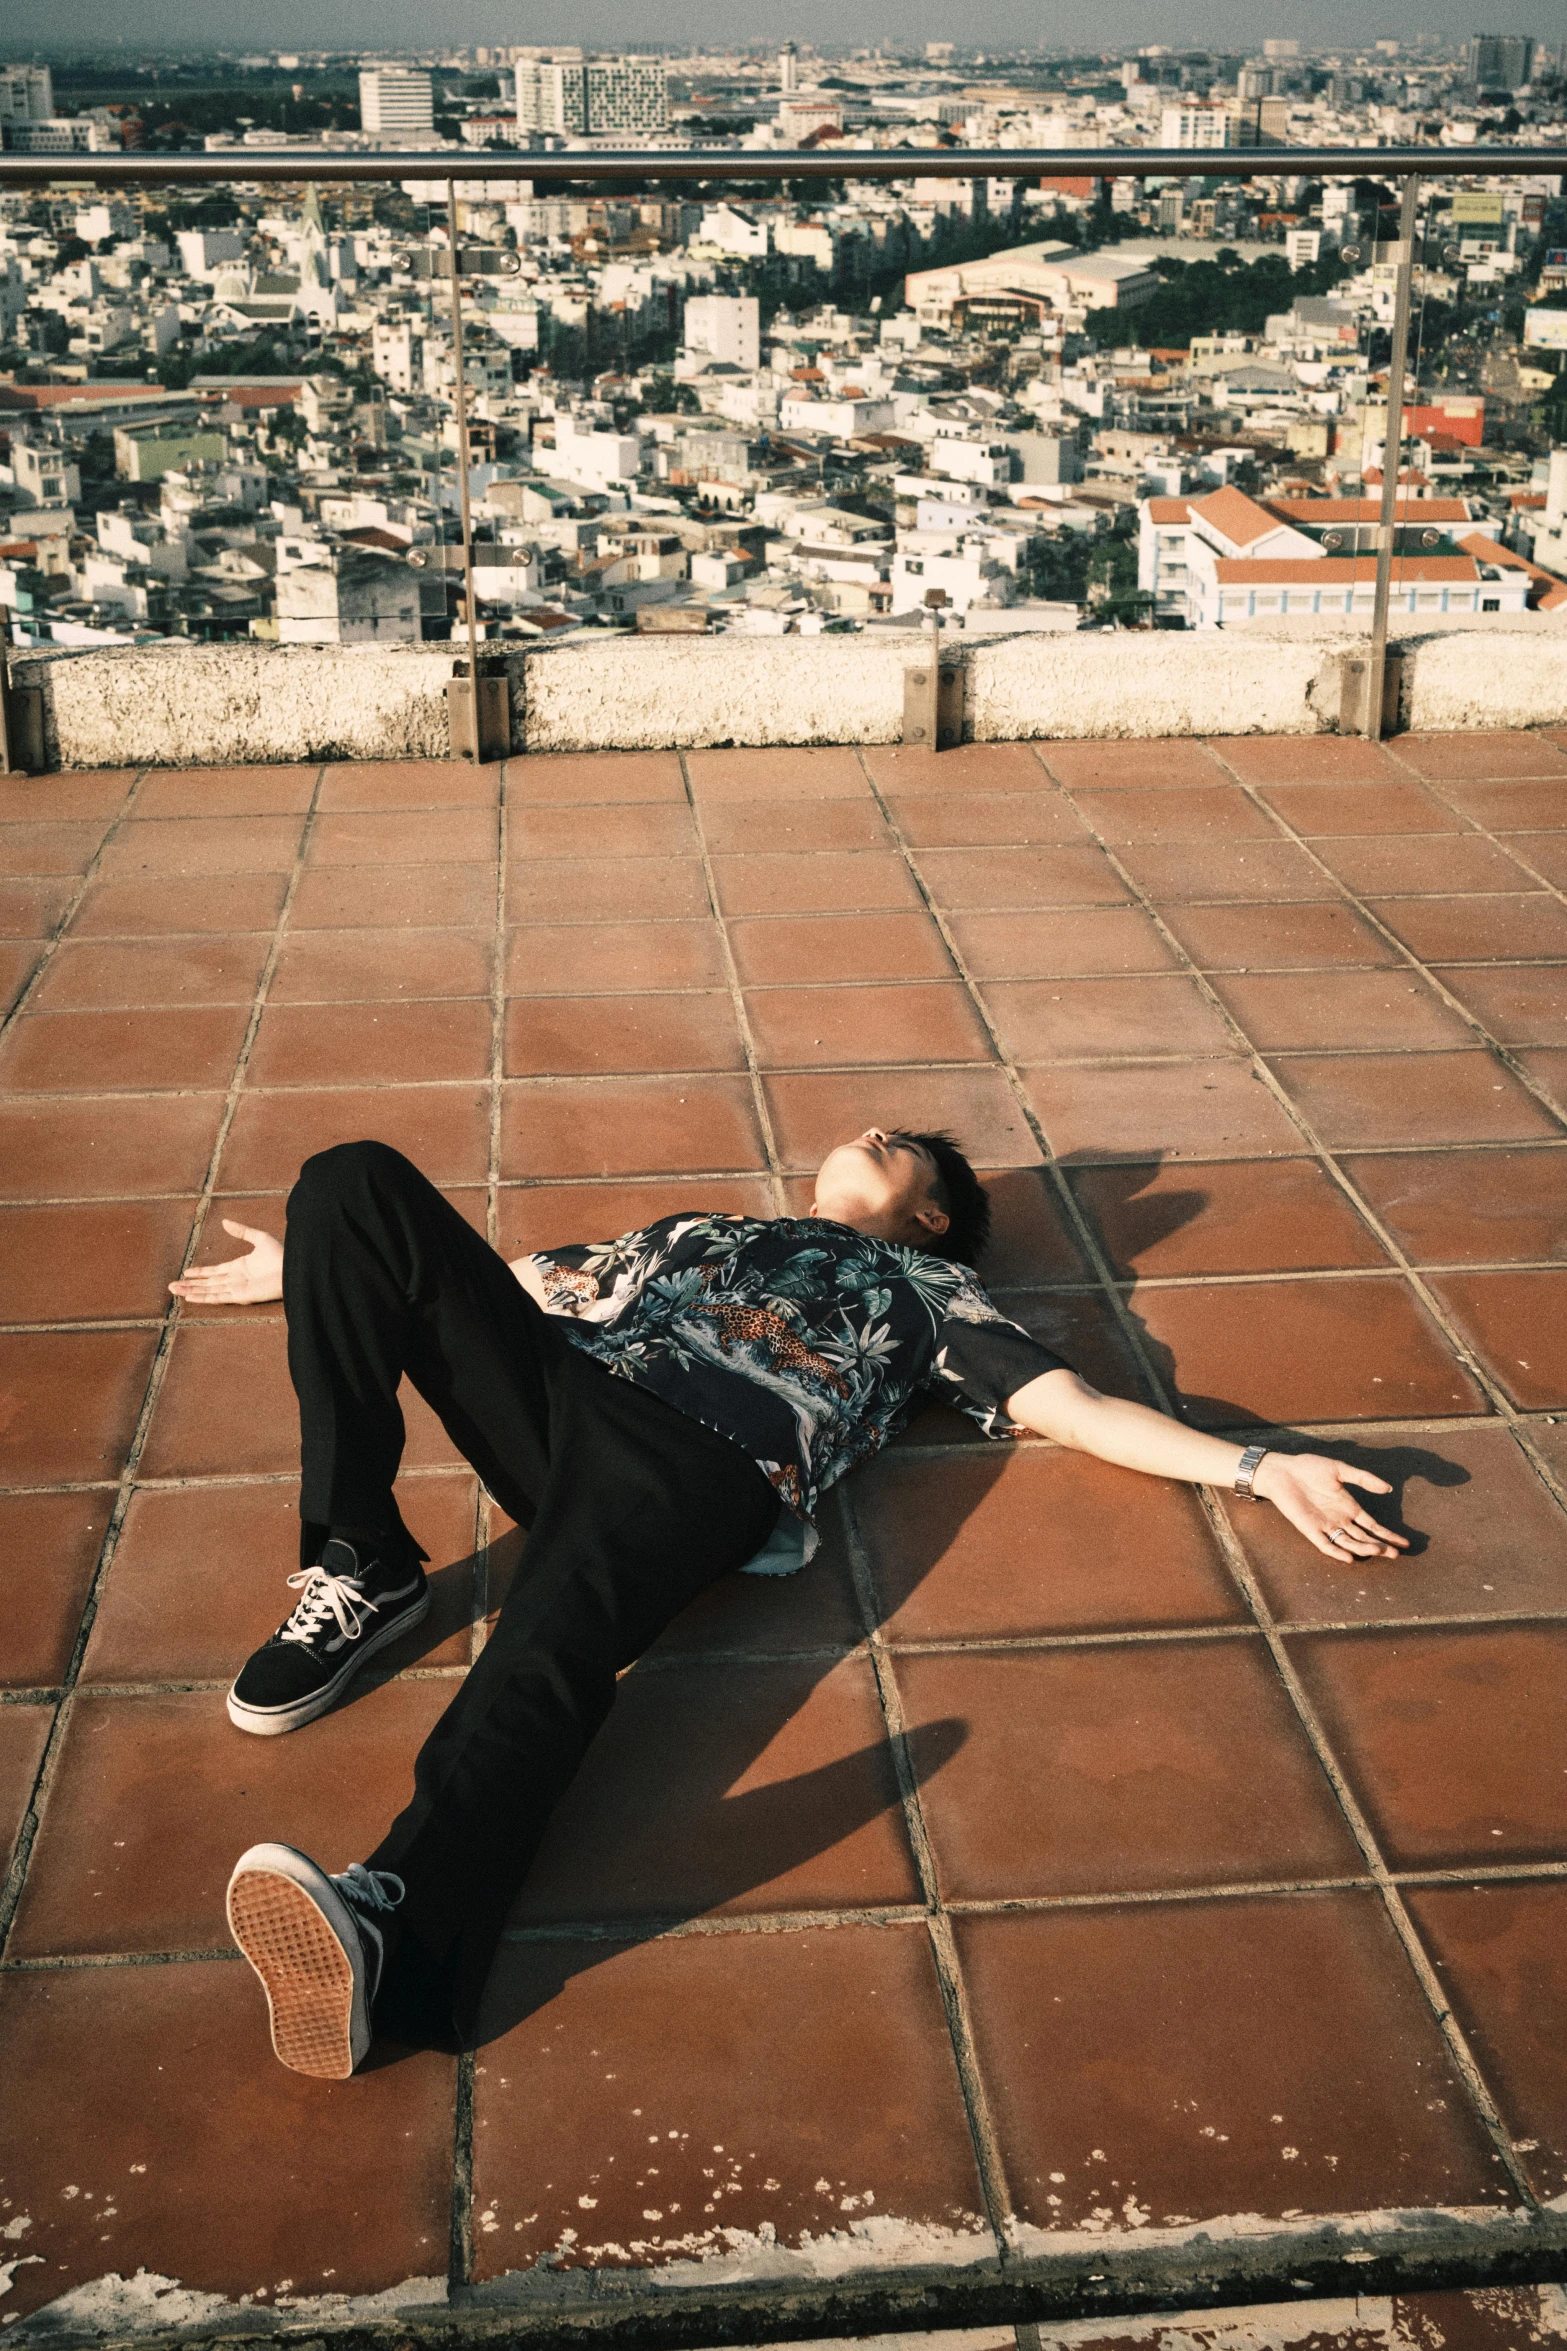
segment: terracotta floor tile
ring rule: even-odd
[[[507,1076],[743,1069],[745,1055],[730,993],[725,991],[660,994],[513,997],[506,1007],[505,1065]]]
[[[915,855],[919,872],[934,901],[943,908],[1032,909],[1056,906],[1100,906],[1127,902],[1129,894],[1098,847],[1086,844],[1037,848],[924,850]]]
[[[1205,1273],[1300,1272],[1387,1264],[1388,1260],[1379,1242],[1332,1179],[1312,1160],[1208,1162],[1196,1169],[1188,1165],[1122,1164],[1076,1169],[1071,1184],[1116,1272],[1123,1277],[1179,1277]]]
[[[892,853],[826,851],[815,854],[748,854],[717,856],[711,861],[719,907],[726,916],[823,912],[861,912],[918,906],[919,894],[902,859]]]
[[[1422,1992],[1375,1893],[1350,1891],[1285,1899],[1240,1897],[1126,1911],[1111,1907],[961,1920],[956,1930],[982,2066],[1020,2218],[1045,2232],[1178,2225],[1234,2214],[1269,2215],[1505,2202],[1510,2190],[1453,2069]]]
[[[1412,1888],[1404,1895],[1459,2022],[1523,2156],[1525,2171],[1541,2199],[1558,2198],[1567,2187],[1567,2060],[1567,1889],[1558,1883]]]
[[[1567,1258],[1567,1157],[1555,1150],[1499,1150],[1352,1156],[1343,1161],[1345,1171],[1414,1262],[1421,1265]]]
[[[1021,743],[1012,744],[969,742],[938,754],[914,745],[866,746],[862,757],[878,787],[887,796],[900,797],[922,792],[945,796],[954,793],[1029,790],[1046,779],[1037,752],[1046,747]]]
[[[960,1459],[925,1460],[888,1453],[857,1474],[849,1490],[859,1530],[871,1563],[886,1636],[898,1642],[1023,1638],[1044,1634],[1176,1627],[1240,1621],[1244,1613],[1202,1509],[1190,1491],[1055,1448],[990,1445]]]
[[[492,808],[458,808],[432,810],[323,813],[315,821],[307,851],[307,865],[316,871],[342,866],[423,865],[429,862],[494,862],[498,839],[497,819]]]
[[[39,875],[81,875],[98,852],[107,828],[102,820],[89,823],[39,823],[19,821],[0,826],[0,874],[19,877]]]
[[[0,1208],[0,1321],[57,1322],[163,1315],[168,1302],[167,1283],[178,1276],[196,1205],[193,1199],[61,1205],[14,1205]]]
[[[1103,1391],[1146,1401],[1135,1361],[1125,1336],[1108,1302],[1100,1294],[1032,1293],[1014,1287],[1005,1300],[1008,1315]]]
[[[250,1018],[248,1003],[205,1008],[24,1013],[0,1049],[0,1085],[14,1092],[53,1092],[223,1089],[229,1085]]]
[[[1384,1145],[1418,1148],[1431,1144],[1556,1138],[1560,1128],[1498,1061],[1486,1052],[1437,1051],[1414,1054],[1369,1053],[1340,1056],[1292,1056],[1277,1063],[1276,1077],[1332,1149]]]
[[[176,1333],[139,1471],[144,1478],[299,1474],[299,1413],[286,1362],[286,1328],[280,1312],[254,1309],[259,1319],[214,1324],[183,1321]],[[399,1396],[407,1425],[406,1466],[431,1466],[456,1461],[456,1453],[431,1411],[405,1382]]]
[[[907,1068],[884,1074],[773,1075],[765,1083],[783,1165],[804,1172],[815,1171],[830,1148],[874,1122],[924,1131],[939,1127],[952,1130],[975,1165],[983,1168],[1035,1165],[1042,1156],[999,1069],[931,1071]]]
[[[69,877],[26,877],[0,881],[0,938],[41,939],[51,935],[75,892],[75,881]]]
[[[266,933],[238,933],[216,938],[190,934],[170,941],[128,943],[67,940],[56,952],[28,1008],[33,1011],[77,1010],[82,1008],[239,1004],[252,1003],[271,942]]]
[[[290,933],[285,939],[269,992],[269,1005],[312,1002],[489,996],[494,933],[482,930],[365,930]]]
[[[647,857],[609,860],[558,859],[514,867],[507,878],[506,904],[508,922],[579,920],[593,922],[700,918],[710,912],[703,869],[697,858]]]
[[[131,768],[63,772],[33,776],[11,775],[6,781],[4,799],[0,806],[0,822],[65,821],[112,817],[120,811],[138,771]]]
[[[710,1074],[706,1076],[518,1081],[507,1085],[502,1108],[502,1175],[558,1178],[760,1169],[765,1161],[748,1079]]]
[[[892,815],[906,841],[918,848],[997,846],[1082,841],[1087,837],[1087,826],[1070,801],[1040,776],[1035,789],[1016,793],[932,794],[888,802]]]
[[[1048,770],[1069,789],[1183,787],[1215,783],[1224,780],[1208,745],[1189,739],[1140,740],[1050,741],[1039,746],[1039,754]]]
[[[100,1599],[81,1673],[85,1683],[229,1681],[253,1651],[276,1630],[298,1597],[285,1583],[299,1565],[298,1489],[292,1480],[136,1491]],[[424,1623],[375,1656],[371,1672],[375,1680],[408,1667],[467,1666],[472,1613],[476,1480],[460,1475],[403,1478],[396,1493],[405,1524],[429,1555],[432,1607]]]
[[[514,869],[557,858],[607,857],[688,856],[698,854],[698,836],[689,806],[670,801],[608,806],[542,806],[523,803],[510,817],[507,840],[507,860]]]
[[[1199,968],[1214,971],[1269,972],[1360,965],[1384,965],[1398,960],[1395,949],[1346,905],[1331,899],[1317,902],[1277,904],[1234,904],[1171,907],[1166,916],[1168,926]]]
[[[1514,1050],[1516,1058],[1532,1080],[1550,1099],[1562,1117],[1567,1120],[1567,1049],[1524,1048]]]
[[[1567,1825],[1567,1626],[1497,1626],[1294,1636],[1290,1653],[1386,1858],[1393,1868],[1461,1867],[1562,1859]]]
[[[986,1286],[1033,1286],[1054,1281],[1086,1279],[1077,1241],[1071,1237],[1067,1214],[1048,1176],[1037,1168],[1017,1168],[993,1172],[984,1179],[992,1215],[991,1233],[980,1270]]]
[[[286,873],[293,867],[302,835],[303,818],[297,814],[128,821],[105,848],[98,872],[104,880],[178,879],[263,872]]]
[[[703,802],[700,827],[707,849],[716,854],[756,852],[799,853],[823,851],[892,850],[894,840],[880,811],[871,798],[837,800],[788,798],[779,800]]]
[[[509,1922],[512,1926],[876,1906],[920,1900],[870,1659],[856,1656],[831,1664],[689,1665],[631,1672],[620,1684],[614,1707],[552,1821]],[[910,1737],[915,1768],[939,1774],[959,1739],[948,1721]]]
[[[41,2265],[16,2269],[10,2307],[20,2314],[111,2274],[146,2272],[181,2280],[186,2292],[240,2296],[379,2292],[413,2277],[446,2278],[455,2061],[427,2053],[330,2085],[286,2071],[270,2052],[262,1993],[246,1966],[197,1964],[57,1971],[8,1978],[0,2008],[0,2064],[17,2090],[11,2119],[8,2187],[38,2219],[29,2240]],[[235,2144],[256,2150],[243,2198],[234,2195]],[[222,2099],[193,2096],[192,2084],[223,2080]]]
[[[235,1860],[251,1843],[268,1838],[290,1843],[338,1871],[371,1850],[412,1792],[414,1756],[457,1685],[439,1676],[368,1687],[313,1725],[308,1740],[280,1738],[239,1750],[219,1693],[193,1690],[118,1697],[80,1690],[34,1850],[11,1941],[18,1956],[225,1949],[229,1944],[223,1894]]]
[[[1545,781],[1514,780],[1458,783],[1445,786],[1445,796],[1487,831],[1505,835],[1535,829],[1560,831],[1567,827],[1567,756],[1557,749],[1552,754],[1559,764]]]
[[[865,774],[853,749],[845,747],[810,749],[810,747],[693,750],[686,759],[692,790],[700,802],[773,799],[857,798],[869,792]]]
[[[1466,821],[1435,795],[1409,780],[1379,780],[1375,782],[1297,782],[1268,784],[1261,795],[1287,826],[1304,837],[1367,834],[1404,836],[1461,833],[1470,829]]]
[[[1117,1892],[1357,1874],[1361,1857],[1262,1642],[1249,1638],[1030,1651],[899,1655],[894,1666],[911,1742],[945,1722],[965,1725],[966,1733],[942,1770],[921,1778],[921,1800],[943,1893],[949,1900]]]
[[[465,760],[370,761],[329,767],[323,777],[319,805],[323,811],[442,809],[492,805],[498,797],[500,770],[498,763],[476,765]]]
[[[1567,1610],[1567,1519],[1508,1431],[1496,1425],[1418,1435],[1372,1431],[1358,1445],[1336,1438],[1318,1447],[1388,1480],[1392,1495],[1366,1495],[1363,1506],[1385,1523],[1417,1538],[1409,1553],[1393,1561],[1336,1562],[1317,1552],[1272,1508],[1234,1509],[1230,1517],[1273,1610],[1283,1621],[1345,1623]]]
[[[1567,1402],[1567,1267],[1509,1272],[1449,1272],[1430,1277],[1433,1290],[1483,1364],[1518,1408],[1525,1410],[1551,1410]]]
[[[1208,1054],[1242,1050],[1224,1021],[1192,981],[1175,973],[1148,977],[1094,977],[986,983],[982,998],[996,1026],[1003,1053],[1016,1062],[1049,1058],[1083,1059],[1155,1054]]]
[[[1400,735],[1391,747],[1397,757],[1424,776],[1445,779],[1567,776],[1567,756],[1542,734],[1524,730],[1497,730],[1483,732]]]
[[[197,1191],[203,1182],[225,1103],[221,1093],[154,1099],[119,1099],[107,1119],[102,1101],[43,1099],[0,1101],[0,1194],[14,1200],[79,1198]]]
[[[1386,749],[1357,737],[1323,736],[1249,736],[1211,739],[1210,750],[1247,783],[1260,786],[1306,783],[1365,785],[1398,780],[1401,771]]]
[[[153,772],[144,776],[134,803],[136,819],[242,816],[303,813],[310,807],[320,771],[316,765],[256,765],[225,769],[202,769]]]
[[[110,1492],[97,1493],[12,1495],[0,1499],[0,1602],[7,1630],[0,1661],[0,1686],[11,1688],[57,1687],[66,1673],[113,1503]]]
[[[1475,1414],[1487,1410],[1482,1391],[1456,1361],[1440,1331],[1401,1280],[1331,1279],[1138,1290],[1132,1303],[1166,1385],[1178,1390],[1181,1415],[1199,1426],[1238,1427],[1247,1425]]]
[[[246,1084],[260,1087],[347,1084],[399,1084],[488,1077],[492,1058],[492,1014],[488,1000],[464,1000],[267,1006],[246,1069]]]
[[[678,754],[668,751],[623,753],[555,754],[530,753],[509,763],[508,800],[513,804],[584,802],[685,801],[686,791]]]
[[[1567,906],[1547,894],[1509,896],[1498,894],[1474,897],[1386,899],[1374,903],[1373,911],[1418,955],[1429,962],[1567,957]]]
[[[0,1333],[0,1486],[25,1486],[118,1479],[142,1406],[158,1334],[150,1330]]]
[[[1509,832],[1502,845],[1509,856],[1558,889],[1567,887],[1567,837],[1556,831]]]
[[[1041,913],[953,913],[949,923],[958,951],[970,972],[982,980],[1129,973],[1172,969],[1178,959],[1151,919],[1128,906]]]
[[[1152,841],[1117,845],[1117,858],[1136,884],[1157,904],[1186,902],[1257,901],[1272,899],[1321,900],[1324,886],[1321,866],[1305,848],[1281,838],[1240,840]]]
[[[727,976],[720,930],[712,920],[615,924],[530,924],[512,932],[507,945],[506,990],[518,994],[628,992],[724,986]]]
[[[1280,836],[1267,815],[1236,786],[1219,780],[1189,787],[1160,786],[1149,790],[1079,791],[1074,794],[1076,806],[1095,831],[1111,845],[1221,841],[1228,846],[1254,838],[1273,842]]]
[[[497,1246],[507,1258],[531,1251],[617,1237],[670,1215],[695,1210],[771,1217],[774,1211],[770,1186],[764,1177],[749,1178],[712,1177],[624,1183],[506,1186],[499,1193]]]
[[[957,984],[907,983],[883,986],[777,988],[749,993],[744,1000],[760,1066],[773,1068],[993,1060],[991,1041],[967,991]]]
[[[952,978],[953,964],[937,927],[926,913],[892,913],[762,918],[734,922],[728,931],[739,977],[744,985]]]
[[[479,929],[494,923],[496,908],[496,876],[493,864],[431,863],[418,866],[335,867],[303,873],[290,910],[290,931],[368,927],[457,927]]]
[[[371,1138],[384,1141],[405,1152],[434,1183],[447,1184],[482,1182],[488,1171],[490,1111],[488,1087],[457,1086],[340,1088],[312,1094],[297,1090],[242,1095],[222,1156],[218,1177],[224,1192],[285,1190],[292,1186],[304,1159],[338,1142]]]
[[[474,2141],[477,2274],[486,2279],[548,2259],[560,2268],[656,2268],[728,2244],[723,2231],[765,2232],[782,2248],[804,2246],[845,2225],[845,2211],[887,2213],[978,2261],[992,2250],[928,1938],[922,1929],[845,1926],[828,1931],[683,1936],[618,1946],[607,1942],[507,1944],[490,1982],[487,2046],[476,2063]]]
[[[1529,968],[1514,967],[1499,969],[1458,965],[1438,968],[1437,977],[1501,1044],[1548,1045],[1567,1044],[1567,965]]]
[[[1474,834],[1423,834],[1395,836],[1361,835],[1319,839],[1311,845],[1332,875],[1352,890],[1373,899],[1400,894],[1514,893],[1528,886],[1515,859],[1495,843]]]
[[[1404,967],[1394,969],[1215,975],[1213,986],[1253,1045],[1261,1052],[1316,1049],[1464,1047],[1475,1040],[1472,1028],[1425,980]]]
[[[24,941],[0,941],[0,1012],[7,1011],[13,1006],[35,970],[42,952],[42,942],[28,940]]]
[[[9,1869],[21,1827],[33,1794],[37,1773],[54,1721],[54,1706],[42,1704],[11,1704],[0,1709],[0,1868]]]
[[[288,878],[285,871],[202,876],[189,881],[167,878],[115,880],[96,883],[87,891],[71,925],[71,937],[150,937],[169,934],[257,931],[272,933],[282,908]]]
[[[1238,1061],[1202,1061],[1178,1065],[1101,1068],[1042,1066],[1023,1071],[1026,1096],[1042,1121],[1053,1153],[1090,1159],[1292,1154],[1303,1150],[1302,1138],[1266,1088]]]

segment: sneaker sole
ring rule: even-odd
[[[285,1707],[270,1710],[252,1706],[236,1697],[237,1683],[229,1689],[226,1701],[228,1716],[236,1728],[253,1735],[268,1736],[281,1735],[306,1725],[330,1709],[356,1673],[379,1650],[421,1622],[429,1611],[430,1595],[428,1589],[414,1604],[356,1645],[331,1681],[315,1692]]]
[[[226,1908],[232,1938],[261,1981],[268,2002],[272,2048],[283,2066],[314,2079],[349,2079],[369,2047],[371,2036],[361,1968],[356,1968],[341,1930],[355,1934],[351,1917],[325,1875],[308,1858],[287,1847],[263,1845],[243,1856],[229,1884]],[[320,1887],[300,1882],[306,1872]]]

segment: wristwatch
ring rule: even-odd
[[[1234,1484],[1234,1491],[1237,1496],[1256,1502],[1261,1499],[1254,1491],[1255,1473],[1270,1449],[1262,1445],[1254,1444],[1244,1450],[1237,1468]]]

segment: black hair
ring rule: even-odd
[[[987,1243],[991,1220],[989,1196],[953,1136],[943,1131],[896,1130],[901,1139],[922,1146],[936,1165],[935,1198],[950,1220],[945,1234],[929,1237],[921,1244],[933,1252],[972,1266]]]

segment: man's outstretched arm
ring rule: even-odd
[[[1037,1376],[1009,1399],[1007,1410],[1013,1422],[1057,1443],[1126,1468],[1187,1482],[1232,1488],[1245,1448],[1195,1430],[1145,1406],[1102,1394],[1067,1368]],[[1392,1491],[1386,1480],[1326,1456],[1268,1451],[1254,1476],[1253,1492],[1273,1505],[1329,1559],[1397,1557],[1409,1539],[1384,1527],[1364,1510],[1353,1488],[1383,1495]]]

